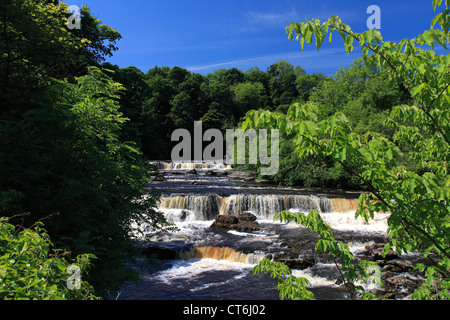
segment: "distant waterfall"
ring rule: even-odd
[[[158,169],[165,170],[181,170],[204,169],[231,169],[231,166],[223,163],[224,162],[206,163],[184,162],[178,162],[158,161],[154,161],[150,163],[157,165]]]

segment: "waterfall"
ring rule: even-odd
[[[322,213],[329,213],[333,212],[342,213],[351,213],[356,211],[357,207],[357,199],[333,198],[320,197],[312,195],[289,195],[267,194],[237,194],[224,197],[214,194],[209,195],[179,195],[165,196],[161,198],[158,207],[168,215],[170,220],[174,222],[179,221],[205,221],[212,220],[219,214],[223,215],[227,214],[238,215],[246,211],[250,211],[261,219],[272,219],[277,214],[282,211],[290,211],[306,213],[314,209]]]
[[[330,200],[329,198],[331,209],[331,210],[325,212],[336,212],[343,213],[354,212],[357,210],[358,206],[358,199],[337,198],[331,198]]]
[[[181,170],[204,169],[212,169],[216,170],[221,169],[231,169],[231,166],[219,161],[220,162],[180,162],[158,161],[152,161],[151,163],[157,165],[158,169],[165,170]]]
[[[245,211],[249,211],[263,219],[271,219],[279,212],[293,209],[302,212],[308,212],[314,209],[321,211],[320,204],[318,197],[303,195],[266,195],[244,194],[239,194],[237,195],[232,195],[223,199],[220,209],[220,214],[239,214]]]
[[[203,259],[207,258],[219,260],[226,260],[231,262],[235,262],[247,264],[256,264],[265,257],[263,252],[256,251],[252,253],[245,253],[241,252],[229,247],[222,247],[208,246],[206,247],[198,247],[190,251],[181,253],[180,254],[181,259],[186,260],[193,258]]]
[[[220,199],[215,195],[184,195],[182,196],[177,196],[161,197],[158,208],[165,212],[168,220],[172,222],[183,221],[193,221],[197,220],[204,221],[213,220],[216,215],[218,214],[220,205]],[[177,209],[179,210],[172,210]]]

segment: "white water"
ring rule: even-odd
[[[158,210],[164,213],[167,219],[178,227],[179,231],[160,237],[154,236],[153,240],[166,241],[178,241],[200,247],[198,251],[187,252],[182,259],[168,261],[164,268],[155,274],[146,276],[144,280],[148,288],[139,296],[151,299],[185,299],[198,298],[215,299],[219,298],[278,299],[277,292],[270,278],[252,275],[252,270],[258,261],[263,258],[264,253],[244,254],[228,251],[222,247],[222,242],[229,234],[239,245],[251,244],[256,242],[272,249],[279,245],[279,236],[266,230],[261,232],[245,232],[229,230],[225,235],[206,232],[218,214],[231,214],[238,215],[246,211],[250,211],[257,216],[257,223],[282,226],[286,229],[295,229],[301,227],[295,224],[283,224],[272,219],[280,211],[286,210],[304,214],[314,209],[319,211],[324,221],[335,230],[348,231],[365,234],[386,234],[388,214],[382,213],[377,214],[374,219],[367,222],[361,218],[355,219],[355,214],[357,207],[357,198],[342,197],[311,193],[297,193],[295,188],[283,187],[272,187],[253,185],[248,187],[248,194],[242,183],[234,184],[225,177],[210,177],[202,174],[205,169],[226,171],[230,169],[222,164],[192,164],[159,162],[157,166],[167,173],[166,181],[161,183],[161,187],[176,191],[182,188],[189,190],[189,194],[169,193],[162,195]],[[293,275],[307,278],[311,283],[313,288],[336,288],[335,281],[339,277],[335,265],[319,263],[304,270],[293,270]],[[357,252],[372,242],[348,241],[348,245],[353,252]],[[170,175],[172,170],[191,170],[195,168],[200,173],[196,175]],[[227,190],[227,194],[208,193],[212,190]],[[194,180],[202,181],[202,185],[193,186],[189,183]],[[157,297],[151,294],[155,290],[161,293]],[[153,235],[152,230],[146,230],[148,235]]]

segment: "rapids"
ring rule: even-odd
[[[160,266],[151,273],[146,273],[137,285],[128,284],[122,288],[119,299],[149,299],[153,300],[196,299],[216,300],[221,299],[246,299],[250,300],[269,299],[279,299],[275,283],[267,274],[252,275],[252,268],[263,258],[283,257],[293,259],[309,256],[314,251],[315,237],[305,229],[293,224],[285,224],[273,220],[275,215],[284,210],[306,213],[313,209],[317,209],[323,218],[335,231],[336,237],[345,241],[355,253],[368,245],[385,241],[388,214],[381,213],[368,223],[354,217],[359,193],[336,190],[284,187],[257,182],[247,175],[241,174],[222,164],[157,162],[157,165],[160,171],[159,178],[152,182],[149,188],[156,188],[163,192],[157,207],[168,219],[178,227],[178,231],[161,235],[144,224],[134,226],[145,233],[145,239],[139,238],[144,248],[156,246],[160,250],[165,250],[171,254],[169,258],[162,260]],[[336,267],[327,259],[316,255],[312,264],[298,269],[292,268],[294,275],[308,278],[312,284],[311,290],[318,299],[346,299],[346,294],[342,287],[335,284],[339,276]],[[216,231],[209,228],[218,214],[238,215],[248,211],[256,216],[262,230],[253,232],[229,231]]]

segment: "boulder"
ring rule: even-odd
[[[246,232],[251,232],[260,230],[260,228],[259,224],[254,221],[244,221],[240,220],[233,228],[235,230]]]
[[[232,225],[237,224],[239,221],[237,217],[233,215],[220,215],[216,217],[215,222],[219,224]]]
[[[250,212],[246,211],[238,216],[238,220],[241,221],[256,221],[257,219],[257,217],[255,215]]]
[[[213,223],[210,227],[212,229],[225,231],[226,230],[234,230],[248,232],[256,231],[260,230],[260,225],[255,221],[257,217],[248,212],[237,217],[233,215],[218,215]]]
[[[393,250],[391,249],[387,252],[386,256],[383,256],[383,255],[385,244],[374,244],[372,245],[366,246],[364,253],[365,255],[370,257],[373,261],[382,260],[392,260],[398,258],[398,254]]]

